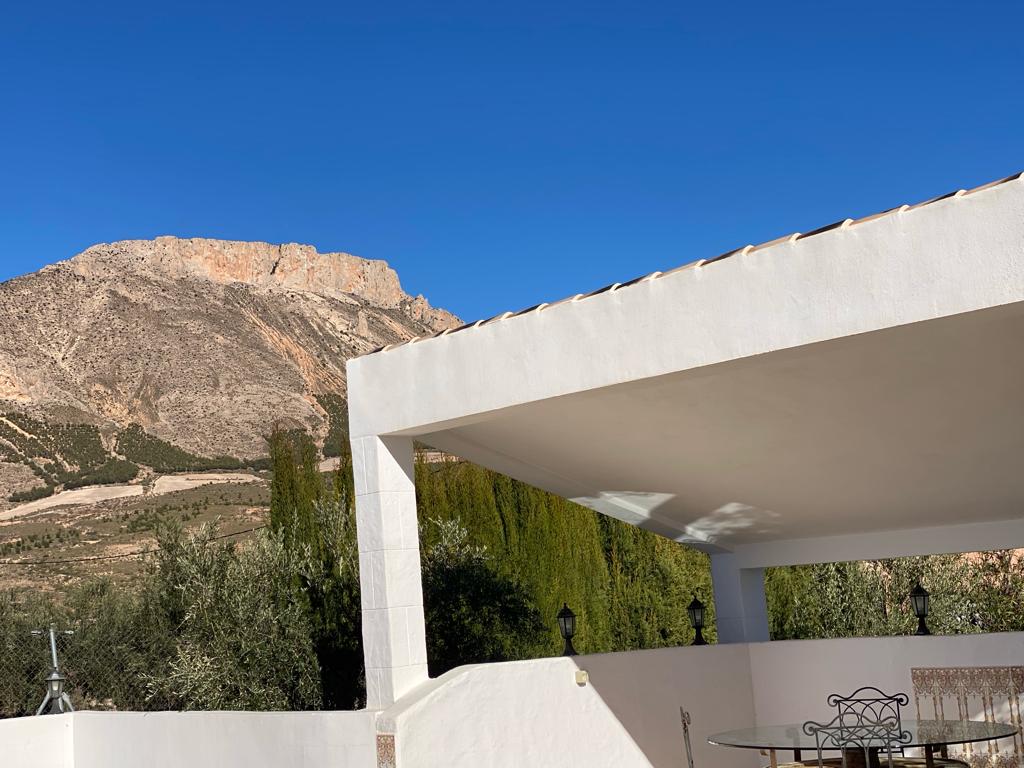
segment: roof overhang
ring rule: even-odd
[[[795,236],[664,274],[349,361],[350,415],[353,436],[405,434],[629,522],[712,551],[762,552],[772,564],[805,560],[787,542],[804,539],[854,542],[874,535],[867,547],[837,548],[858,557],[894,533],[986,523],[991,540],[1024,547],[1024,357],[1024,181],[1017,179],[833,227],[812,237]],[[1019,534],[1020,542],[1007,543],[1005,524]],[[913,537],[897,551],[911,554]]]

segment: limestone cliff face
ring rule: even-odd
[[[397,274],[384,263],[341,253],[319,253],[310,246],[163,237],[96,245],[73,258],[0,285],[0,414],[11,409],[50,421],[82,421],[115,427],[137,422],[156,435],[200,455],[254,456],[264,451],[263,437],[276,421],[302,426],[323,435],[327,417],[316,400],[319,394],[346,394],[345,361],[381,345],[433,333],[460,323],[456,317],[402,291]]]
[[[148,240],[133,240],[95,245],[64,264],[77,274],[89,277],[110,277],[127,271],[156,276],[200,279],[222,284],[241,283],[260,288],[302,291],[328,296],[347,294],[358,296],[379,306],[393,308],[413,300],[402,289],[396,272],[383,261],[365,259],[342,252],[320,253],[312,246],[292,243],[277,245],[261,242],[245,242],[198,238],[165,237]],[[439,320],[439,329],[450,325],[451,315],[432,309],[422,300],[417,303],[422,317]]]

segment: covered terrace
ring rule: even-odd
[[[427,675],[413,470],[413,442],[418,440],[711,554],[719,643],[744,645],[747,660],[764,656],[755,644],[769,640],[763,581],[768,566],[1024,547],[1024,180],[1018,175],[985,186],[733,251],[718,257],[380,350],[348,363],[350,419],[356,477],[365,654],[370,709],[402,712],[440,689]],[[956,658],[1005,664],[1024,645],[1015,634],[1010,645],[957,637]],[[826,645],[814,652],[825,670],[874,643],[865,639],[857,652]],[[759,717],[756,685],[742,690],[751,720]],[[611,692],[603,697],[621,724],[629,720],[628,707],[616,709]],[[776,659],[764,668],[782,676],[799,673]],[[722,645],[707,660],[735,667]],[[838,671],[822,691],[854,681]],[[787,664],[800,665],[800,654],[789,654]]]

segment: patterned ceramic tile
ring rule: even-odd
[[[1002,722],[1020,728],[1022,724],[1021,707],[1024,696],[1024,667],[1003,667],[916,668],[911,670],[917,719],[980,719],[990,722]],[[1024,768],[1024,742],[1019,734],[1012,739],[1012,746],[1008,740],[975,745],[966,745],[956,750],[950,748],[950,756],[966,760],[973,768]]]
[[[394,734],[377,734],[377,768],[396,768],[396,761],[395,738]]]

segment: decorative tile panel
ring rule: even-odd
[[[376,740],[377,750],[377,768],[396,768],[396,759],[395,734],[377,734]]]
[[[910,671],[917,719],[958,720],[980,720],[1007,724],[1020,728],[1022,724],[1021,706],[1024,695],[1024,667],[981,667],[915,668]],[[1024,742],[1019,734],[1010,739],[980,744],[969,744],[949,750],[950,756],[965,760],[975,768],[1024,768]]]

